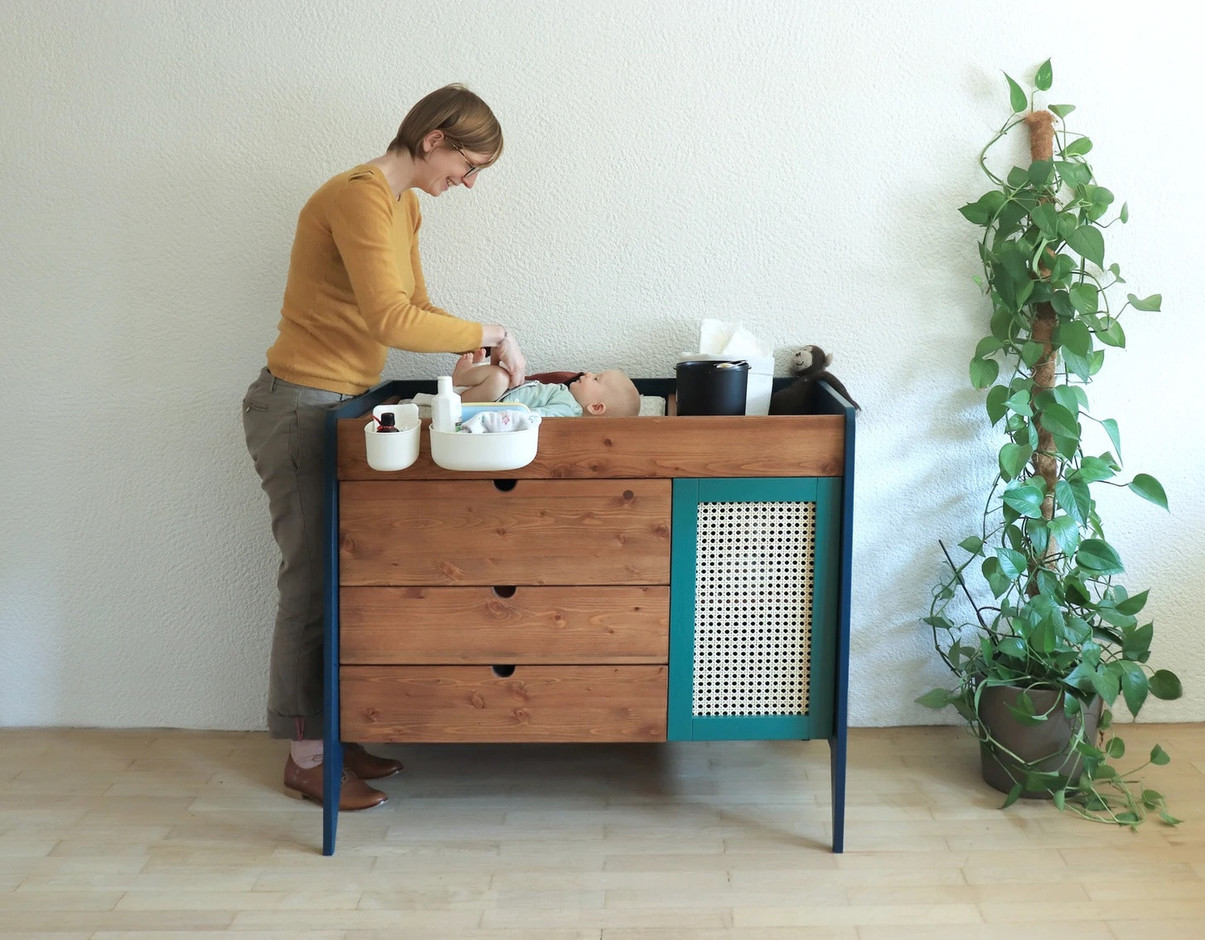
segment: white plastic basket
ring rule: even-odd
[[[372,420],[365,425],[366,453],[368,465],[377,471],[396,471],[405,469],[414,463],[419,453],[420,437],[420,420],[417,406],[411,403],[406,404],[380,405],[373,408],[373,416],[378,419],[384,412],[393,412],[398,433],[381,433],[377,431],[377,420]]]
[[[516,469],[525,466],[533,460],[538,448],[538,415],[535,425],[522,430],[491,433],[446,432],[430,429],[431,456],[434,462],[442,468],[461,471],[496,471]],[[530,411],[525,405],[514,403],[464,403],[462,407],[462,423],[482,410]]]

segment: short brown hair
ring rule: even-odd
[[[413,158],[419,159],[422,140],[434,130],[441,130],[450,142],[473,153],[491,155],[482,166],[492,165],[500,157],[503,147],[503,137],[500,125],[489,107],[481,98],[460,84],[455,83],[444,86],[425,96],[410,109],[400,126],[397,135],[387,148],[389,152],[408,151]]]

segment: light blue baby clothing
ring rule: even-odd
[[[543,416],[561,416],[574,417],[583,415],[583,410],[566,385],[530,381],[503,394],[500,401],[505,402],[516,402],[526,405],[533,413]]]

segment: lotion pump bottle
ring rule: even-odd
[[[461,401],[459,396],[453,391],[452,376],[440,376],[437,381],[437,393],[434,397],[432,404],[432,426],[434,430],[442,432],[456,432],[461,416]]]

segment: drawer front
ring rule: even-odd
[[[629,665],[625,666],[517,666],[509,676],[506,668],[481,666],[343,666],[340,670],[341,694],[341,733],[344,740],[360,742],[657,742],[666,740],[667,670],[665,666]]]
[[[343,587],[340,592],[340,661],[345,664],[583,664],[668,663],[669,588],[665,586],[612,586],[491,588],[473,587]]]
[[[672,480],[518,480],[511,489],[499,489],[492,480],[461,481],[417,481],[345,482],[340,485],[340,580],[343,585],[491,585],[669,584]]]

